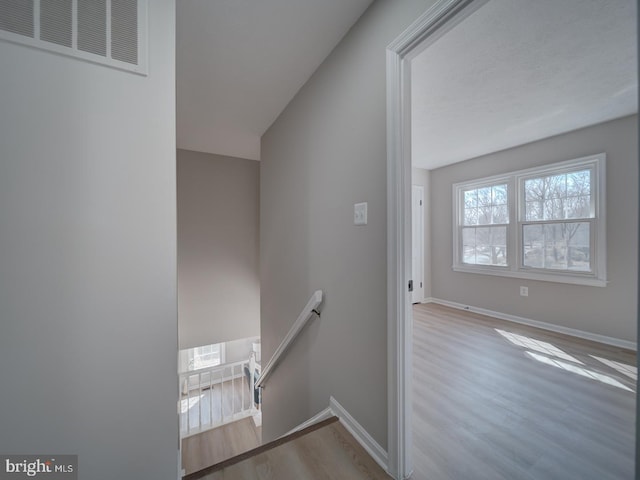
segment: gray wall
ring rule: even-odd
[[[432,171],[432,187],[431,196],[433,233],[432,238],[433,277],[432,295],[436,298],[452,301],[629,341],[636,342],[637,277],[638,161],[637,116],[631,116],[482,157]],[[609,284],[605,287],[582,286],[452,272],[452,184],[458,182],[575,158],[601,152],[607,153],[607,266]],[[519,297],[519,285],[529,286],[529,297]]]
[[[118,478],[177,478],[177,353],[176,259],[174,1],[168,0],[149,1],[149,76],[141,76],[18,45],[0,41],[0,311],[0,452],[22,454],[79,454],[80,478],[112,480]]]
[[[260,335],[260,287],[258,253],[259,249],[259,186],[260,164],[255,161],[183,150],[178,150],[178,269],[179,341],[181,349]]]
[[[252,348],[253,342],[259,341],[259,337],[251,337],[249,338],[240,339],[228,342],[225,345],[225,356],[226,354],[225,363],[231,363],[241,361],[245,361],[249,359]]]
[[[424,300],[432,296],[431,257],[431,204],[430,200],[431,180],[431,172],[428,170],[414,167],[412,170],[412,185],[419,185],[424,187],[424,207],[423,209],[424,217],[423,221],[424,225],[424,248],[423,252],[424,262]]]
[[[281,365],[275,370],[264,392],[263,439],[270,440],[328,406],[330,394],[334,396],[384,448],[387,444],[386,195],[386,46],[432,4],[432,0],[375,1],[297,95],[263,137],[261,145],[261,238],[260,245],[262,360],[269,358],[315,289],[322,289],[327,293],[321,319],[314,319],[294,345]],[[368,201],[368,226],[353,226],[353,203]]]

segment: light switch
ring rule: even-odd
[[[367,202],[360,203],[354,204],[354,225],[367,225],[367,206],[368,206]]]

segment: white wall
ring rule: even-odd
[[[260,335],[259,229],[259,185],[260,163],[255,161],[178,149],[178,272],[179,342],[182,349]]]
[[[263,136],[261,146],[261,239],[260,243],[261,321],[263,361],[270,357],[314,290],[323,289],[326,295],[321,318],[313,320],[269,379],[264,395],[263,438],[269,441],[328,406],[330,394],[334,396],[384,448],[387,444],[386,193],[386,46],[434,2],[428,0],[375,1]],[[353,204],[368,201],[368,226],[353,226]]]
[[[252,350],[253,342],[259,341],[259,337],[248,337],[250,338],[239,339],[225,343],[226,363],[231,363],[241,361],[245,361],[249,359]]]
[[[0,452],[23,454],[79,454],[80,478],[112,480],[118,478],[176,478],[178,428],[176,411],[177,391],[176,357],[177,347],[176,264],[174,1],[156,0],[149,2],[149,77],[140,76],[13,44],[0,42],[0,329]]]
[[[638,195],[638,132],[637,115],[616,120],[434,170],[431,177],[433,286],[432,295],[436,298],[452,301],[628,341],[635,342],[637,325]],[[606,188],[607,200],[607,258],[608,286],[594,287],[507,278],[456,272],[452,272],[452,184],[460,182],[603,152],[607,154]],[[529,286],[529,297],[519,295],[519,285]]]

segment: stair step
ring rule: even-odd
[[[194,480],[198,479],[229,466],[239,463],[246,459],[260,454],[277,447],[283,444],[307,434],[332,423],[338,421],[338,417],[332,417],[323,421],[296,432],[284,436],[272,441],[220,462],[187,475],[183,476],[183,480]]]
[[[387,480],[391,479],[383,470],[367,453],[339,421],[336,416],[281,438],[214,466],[184,477],[184,480],[232,480],[244,479],[248,480],[261,479],[298,480],[350,479]]]
[[[191,436],[186,438],[182,439],[182,466],[185,470],[184,474],[187,475],[219,463],[240,454],[253,449],[261,445],[261,428],[256,426],[252,417],[247,417]]]

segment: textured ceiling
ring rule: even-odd
[[[508,148],[637,112],[636,0],[564,0],[560,1],[502,0],[490,1],[436,40],[412,61],[412,153],[414,166],[431,169]]]
[[[260,137],[273,122],[292,98],[370,4],[372,0],[178,0],[177,6],[177,143],[180,148],[259,160]]]

